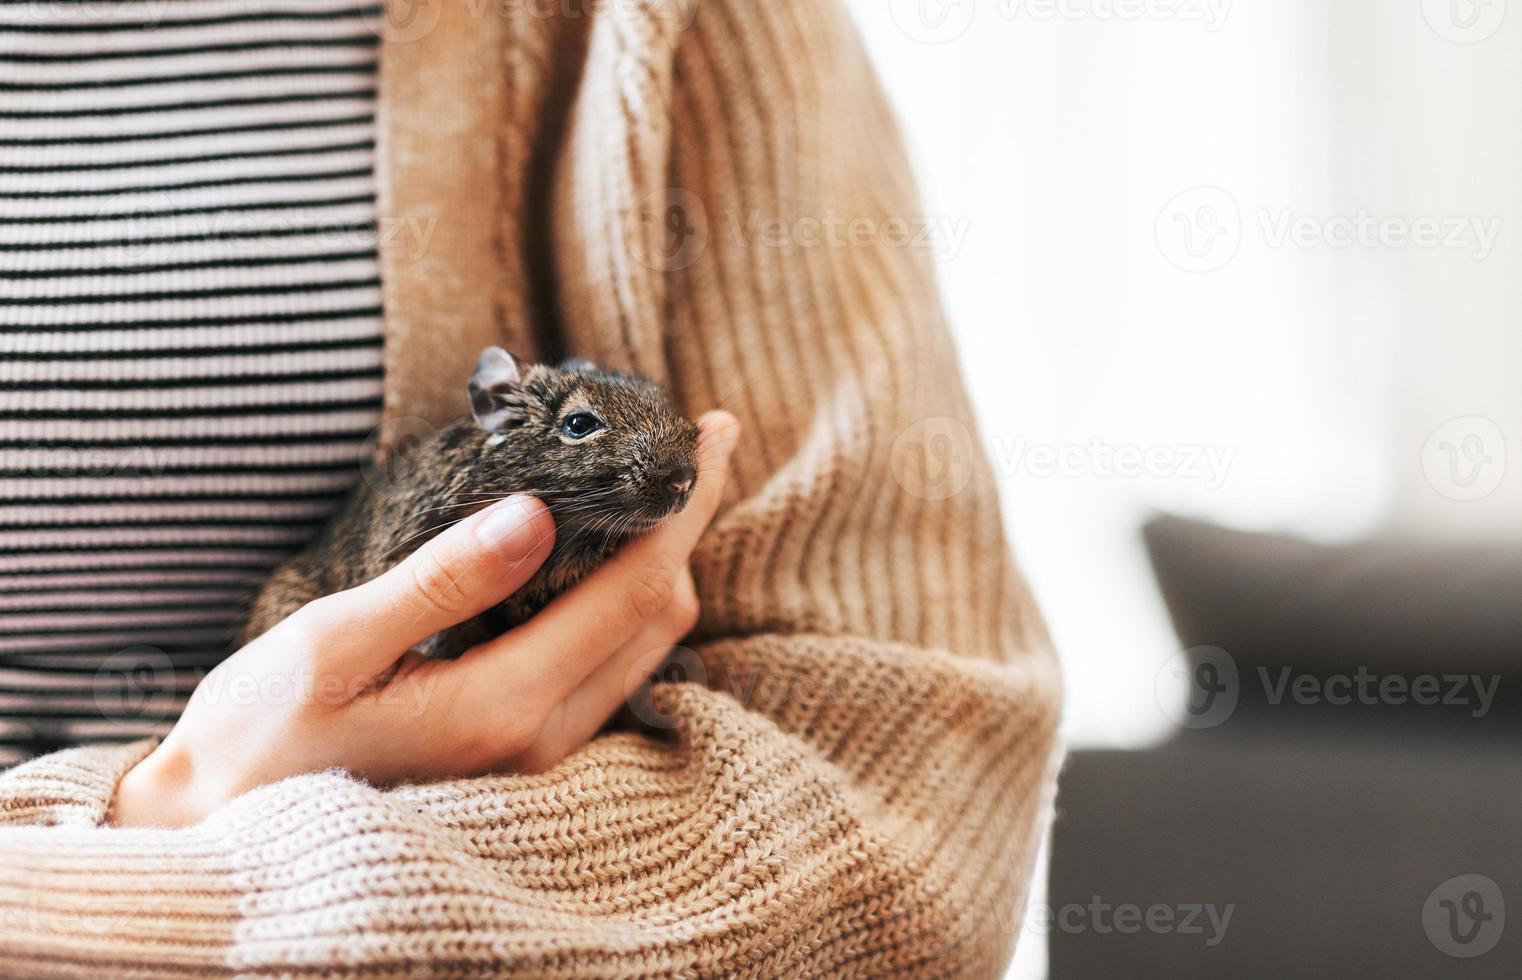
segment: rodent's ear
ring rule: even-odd
[[[559,366],[560,371],[571,373],[591,373],[596,372],[600,369],[592,362],[582,358],[571,358],[562,362]]]
[[[490,347],[483,351],[478,360],[475,373],[468,386],[474,418],[484,430],[494,432],[510,426],[515,419],[520,400],[516,397],[521,383],[521,376],[517,362],[510,353],[499,347]]]

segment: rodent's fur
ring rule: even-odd
[[[430,439],[402,450],[381,473],[372,472],[313,543],[274,572],[255,601],[239,643],[249,642],[313,599],[357,586],[391,568],[446,527],[512,493],[530,493],[548,506],[557,527],[551,556],[527,584],[500,606],[433,639],[423,652],[435,657],[452,657],[521,623],[604,561],[624,539],[649,529],[686,506],[696,479],[698,427],[678,413],[661,387],[647,380],[602,369],[585,361],[569,361],[557,367],[538,365],[522,370],[506,351],[493,347],[483,353],[470,384],[473,412]],[[577,413],[594,415],[603,428],[577,440],[565,428]]]

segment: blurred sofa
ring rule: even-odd
[[[1176,736],[1149,751],[1077,751],[1060,779],[1046,915],[1052,980],[1105,978],[1522,977],[1522,680],[1513,668],[1522,655],[1522,551],[1514,547],[1466,547],[1390,539],[1335,547],[1162,516],[1143,529],[1149,554],[1180,640],[1187,703],[1164,706],[1180,720]]]

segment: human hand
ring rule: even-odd
[[[688,566],[690,554],[718,507],[739,425],[727,412],[703,417],[698,484],[686,509],[655,531],[629,543],[584,581],[562,595],[532,620],[452,661],[426,660],[412,646],[493,606],[527,582],[551,551],[555,528],[547,510],[534,498],[519,496],[497,503],[440,534],[394,568],[365,585],[312,602],[220,664],[202,680],[167,739],[120,780],[111,818],[118,826],[184,826],[198,821],[242,792],[297,774],[336,768],[380,784],[548,768],[589,740],[623,702],[631,678],[644,679],[698,620],[698,601]]]

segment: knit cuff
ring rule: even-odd
[[[147,739],[125,744],[92,746],[58,751],[18,765],[0,775],[0,824],[46,826],[93,827],[103,823],[114,797],[117,785],[123,775],[151,752],[158,743],[158,739]]]

